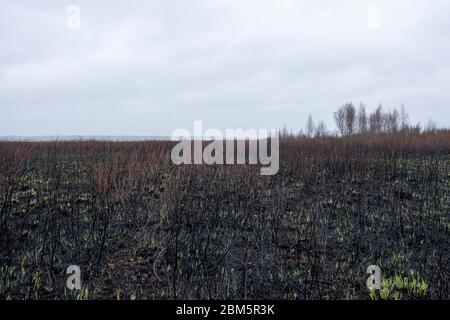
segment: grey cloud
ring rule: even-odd
[[[303,127],[309,112],[332,127],[332,113],[341,103],[365,101],[371,109],[381,102],[388,108],[405,104],[413,121],[425,121],[431,116],[441,125],[450,126],[449,108],[450,98],[450,41],[450,26],[447,18],[450,6],[447,1],[437,0],[428,1],[380,0],[375,2],[382,10],[381,30],[367,29],[368,9],[373,1],[311,1],[278,0],[138,1],[119,1],[100,3],[89,1],[74,1],[81,8],[82,28],[77,31],[66,30],[66,7],[73,3],[57,1],[22,3],[5,0],[0,5],[0,35],[2,42],[0,53],[0,135],[14,134],[33,135],[76,134],[169,135],[173,129],[192,126],[193,120],[203,120],[208,124],[222,129],[240,127],[268,128],[286,125],[295,129]]]

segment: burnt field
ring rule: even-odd
[[[279,174],[272,176],[261,176],[256,165],[193,165],[175,166],[170,159],[171,142],[0,142],[0,299],[448,299],[450,295],[450,132],[422,134],[372,135],[314,139],[285,137],[281,139]],[[366,286],[366,268],[376,264],[382,269],[382,290],[371,294]],[[66,287],[68,265],[77,265],[81,267],[82,289],[69,291]]]

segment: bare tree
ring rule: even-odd
[[[425,132],[427,133],[431,133],[436,131],[437,127],[436,123],[431,119],[429,119],[427,124],[425,128],[424,129]]]
[[[352,103],[350,103],[345,105],[345,116],[346,122],[345,120],[346,126],[346,130],[347,134],[353,134],[355,130],[356,110]]]
[[[334,114],[334,118],[338,129],[342,136],[343,135],[348,135],[354,133],[355,129],[356,117],[356,111],[352,103],[347,103],[338,109]]]
[[[371,133],[378,133],[382,132],[383,126],[383,114],[382,107],[380,104],[379,106],[369,117],[369,129]]]
[[[422,131],[422,126],[420,122],[419,121],[416,125],[412,126],[409,127],[408,130],[413,133],[420,134]]]
[[[281,132],[280,136],[283,137],[288,137],[289,135],[288,129],[287,128],[285,124]]]
[[[323,137],[327,135],[327,128],[324,122],[322,121],[321,120],[317,126],[316,131],[316,136],[319,137]]]
[[[403,104],[400,111],[400,128],[401,130],[405,130],[408,129],[409,125],[409,117]]]
[[[314,133],[315,129],[315,126],[312,117],[311,113],[308,117],[306,128],[307,134],[310,137],[312,137]]]
[[[399,124],[399,115],[398,111],[394,109],[393,111],[388,113],[383,116],[384,122],[384,131],[390,133],[396,133],[398,132]]]
[[[357,116],[357,121],[358,129],[359,133],[366,133],[367,131],[367,122],[368,122],[366,110],[364,104],[361,103],[359,109]]]
[[[345,119],[346,119],[344,106],[340,108],[335,112],[334,113],[334,117],[336,125],[341,135],[346,135],[346,123]]]

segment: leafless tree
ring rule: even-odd
[[[316,131],[316,136],[319,137],[323,137],[327,135],[327,128],[324,122],[322,121],[321,120],[317,126]]]
[[[383,115],[382,106],[380,105],[369,117],[369,129],[371,133],[378,133],[382,132],[383,124]]]
[[[352,103],[350,103],[345,105],[345,110],[346,128],[347,134],[353,134],[355,130],[356,110]]]
[[[384,115],[383,114],[384,123],[383,127],[385,132],[390,133],[396,133],[398,132],[399,124],[399,115],[398,111],[394,109],[394,110]]]
[[[283,137],[288,137],[289,135],[288,129],[287,128],[285,124],[283,128],[281,131],[281,132],[280,136]]]
[[[368,123],[367,115],[365,107],[365,105],[361,103],[359,109],[357,116],[357,121],[358,129],[359,133],[366,133],[367,131],[367,121]]]
[[[425,128],[424,129],[425,133],[431,133],[436,131],[437,127],[436,123],[433,120],[429,119],[427,124]]]
[[[400,129],[402,130],[406,130],[409,126],[409,117],[403,104],[400,111]]]
[[[343,135],[348,135],[354,133],[355,129],[356,117],[356,112],[355,108],[352,103],[347,103],[338,109],[334,114],[334,118],[338,129],[342,136]]]
[[[312,117],[311,113],[308,117],[306,128],[307,133],[308,137],[312,137],[314,133],[315,129],[315,125],[312,118]]]
[[[334,117],[337,128],[341,135],[345,135],[346,134],[345,115],[345,111],[344,107],[340,107],[335,113],[334,111]]]

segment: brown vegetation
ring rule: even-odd
[[[234,298],[311,299],[368,299],[366,268],[372,264],[380,265],[384,278],[408,274],[413,269],[428,285],[427,293],[405,290],[402,299],[449,298],[450,182],[450,132],[442,130],[424,133],[409,130],[390,134],[368,134],[343,137],[298,138],[286,136],[281,140],[280,171],[276,176],[260,176],[256,165],[197,165],[175,166],[170,161],[171,142],[0,142],[0,298],[72,299],[76,298],[129,299],[188,299],[193,298],[230,299]],[[83,290],[65,290],[66,268],[72,264],[80,265],[82,272]],[[346,124],[343,133],[350,133],[359,127]]]

